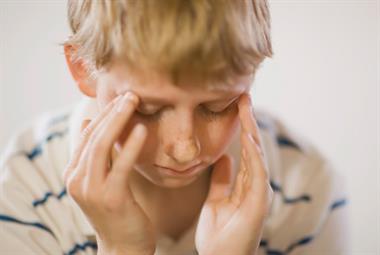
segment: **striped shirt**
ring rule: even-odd
[[[97,246],[94,236],[95,232],[78,206],[66,191],[62,175],[77,140],[82,119],[94,114],[93,101],[86,98],[75,104],[62,109],[48,112],[10,138],[9,142],[0,158],[0,254],[20,254],[24,255],[35,254],[96,254]],[[274,192],[272,208],[264,226],[263,234],[257,255],[342,255],[350,254],[350,231],[348,215],[348,200],[345,177],[335,170],[330,161],[314,146],[303,137],[294,133],[277,117],[261,109],[255,109],[265,159],[269,172],[271,186]],[[159,236],[155,255],[186,255],[197,254],[194,243],[195,223],[176,243],[165,235]],[[240,148],[238,132],[227,150],[239,163]]]

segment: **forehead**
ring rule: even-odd
[[[207,100],[225,97],[229,95],[234,95],[248,91],[252,80],[251,75],[241,76],[236,79],[232,82],[206,82],[190,76],[182,78],[180,84],[174,84],[168,75],[164,73],[160,73],[146,70],[135,70],[132,72],[127,70],[125,66],[120,65],[113,69],[113,75],[119,79],[115,87],[116,94],[122,94],[129,90],[133,91],[142,98],[149,98],[152,102],[155,98],[162,101],[171,101],[182,98],[182,99]]]
[[[203,91],[194,91],[180,90],[176,91],[149,87],[142,87],[134,89],[133,88],[129,89],[126,88],[121,90],[118,94],[123,94],[127,91],[130,90],[136,93],[139,97],[142,104],[155,104],[159,105],[166,104],[172,104],[181,103],[188,104],[207,103],[216,103],[230,100],[235,98],[247,90],[243,87],[238,87],[227,89],[212,89],[207,92]]]

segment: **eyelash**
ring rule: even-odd
[[[202,115],[208,120],[212,121],[217,119],[226,115],[231,111],[233,110],[233,106],[235,105],[234,103],[232,104],[223,110],[219,112],[214,112],[209,110],[204,107],[201,108],[203,108],[201,112]],[[158,121],[160,120],[162,116],[161,113],[161,109],[153,114],[146,114],[136,111],[137,114],[143,118],[144,118],[150,121]]]

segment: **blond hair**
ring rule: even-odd
[[[82,59],[92,74],[97,70],[104,70],[112,64],[112,60],[122,60],[130,68],[144,69],[149,68],[153,70],[167,72],[175,81],[183,74],[199,75],[205,79],[226,82],[239,75],[254,74],[265,57],[273,57],[270,35],[270,17],[267,0],[94,0],[68,0],[68,19],[73,34],[63,43],[77,46],[77,51],[73,55],[74,60]]]

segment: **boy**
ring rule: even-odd
[[[80,90],[87,98],[73,108],[42,118],[31,128],[23,132],[12,141],[2,159],[0,181],[0,217],[1,251],[5,254],[230,254],[347,254],[345,193],[342,189],[343,179],[315,148],[289,130],[277,119],[263,111],[250,112],[251,104],[247,96],[259,65],[265,58],[272,56],[269,13],[266,1],[235,1],[229,0],[185,1],[174,0],[162,1],[75,1],[68,1],[68,15],[73,34],[64,44],[65,54],[70,71]],[[223,200],[228,193],[246,195],[247,200]],[[238,214],[242,204],[249,204],[252,215]],[[261,194],[250,192],[265,183],[270,184],[270,188],[263,187]],[[123,96],[130,91],[130,100]],[[247,156],[240,155],[245,147]]]

